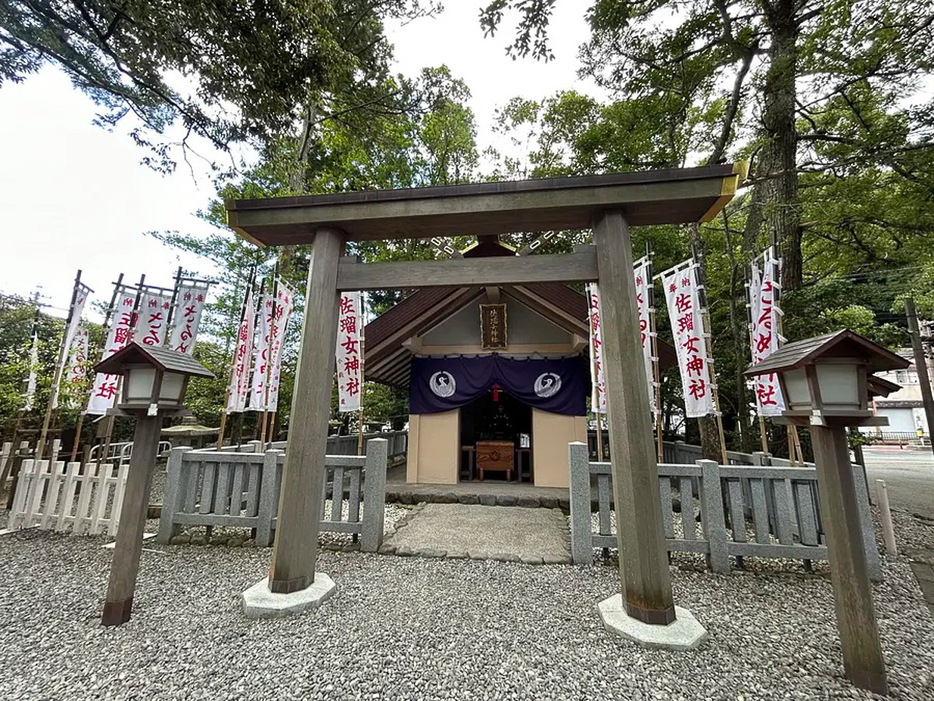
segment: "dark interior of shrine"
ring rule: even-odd
[[[517,479],[521,481],[532,481],[532,459],[531,450],[532,428],[532,407],[500,389],[493,387],[469,404],[460,409],[460,424],[461,454],[460,475],[461,481],[471,481],[478,478],[478,442],[480,450],[485,442],[507,441],[513,443],[515,472],[508,475],[501,471],[491,469],[495,478]]]

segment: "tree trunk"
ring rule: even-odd
[[[762,115],[765,143],[759,169],[762,177],[763,202],[771,236],[783,258],[782,287],[787,291],[798,289],[802,286],[801,219],[797,189],[796,153],[797,135],[795,126],[797,54],[796,40],[798,32],[796,22],[794,0],[763,0],[764,16],[771,38],[768,54],[768,64],[763,87],[763,110]]]

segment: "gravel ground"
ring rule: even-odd
[[[319,567],[338,583],[338,594],[315,613],[282,620],[247,621],[239,612],[239,593],[267,575],[268,549],[148,545],[144,553],[132,621],[116,629],[98,625],[111,554],[100,547],[107,539],[28,531],[0,538],[0,695],[5,699],[345,699],[510,698],[547,699],[786,699],[871,698],[845,681],[835,629],[831,588],[826,576],[788,573],[780,562],[752,561],[747,571],[727,577],[672,567],[675,601],[693,611],[712,636],[700,651],[686,652],[649,651],[610,636],[603,628],[594,604],[619,590],[615,567],[529,566],[518,563],[410,558],[323,551]],[[886,580],[874,590],[893,699],[934,699],[934,628],[904,556],[886,565]],[[932,547],[934,527],[896,513],[899,538],[906,548]]]

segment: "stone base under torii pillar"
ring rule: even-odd
[[[268,590],[268,577],[243,592],[242,597],[243,611],[247,618],[273,618],[289,616],[316,609],[336,591],[336,585],[328,575],[316,571],[313,584],[304,589],[286,594],[273,593]]]
[[[600,615],[607,630],[646,647],[684,651],[694,649],[701,645],[708,637],[707,632],[689,610],[675,606],[676,620],[667,625],[650,625],[628,615],[625,610],[621,594],[616,594],[600,602],[598,608]]]

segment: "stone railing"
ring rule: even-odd
[[[731,569],[730,557],[753,556],[809,560],[827,560],[827,551],[821,521],[816,470],[813,465],[798,467],[720,465],[710,460],[698,460],[693,464],[658,464],[663,524],[667,549],[671,551],[704,553],[713,572],[728,574]],[[572,442],[569,446],[571,538],[572,556],[575,564],[592,564],[594,548],[616,548],[617,538],[611,522],[612,499],[611,463],[589,462],[587,445]],[[870,514],[868,493],[860,465],[853,465],[863,541],[871,579],[881,580],[881,565]],[[593,526],[592,489],[596,482],[596,531]]]
[[[256,545],[267,546],[271,544],[276,525],[284,455],[281,450],[271,449],[261,452],[232,452],[175,448],[170,453],[165,495],[157,540],[165,544],[185,526],[245,528],[252,530]],[[326,459],[326,474],[323,489],[319,530],[359,535],[363,552],[375,552],[382,543],[386,476],[389,441],[382,437],[367,441],[365,456],[329,454]]]
[[[388,456],[389,460],[406,454],[408,442],[408,431],[394,431],[392,432],[379,432],[367,433],[363,435],[364,444],[373,439],[386,439],[388,446]],[[357,455],[359,437],[356,433],[351,435],[328,436],[326,442],[326,454],[331,455]],[[238,445],[231,445],[223,446],[222,452],[262,452],[263,446],[262,441],[254,440]],[[285,451],[287,446],[287,441],[276,441],[268,444],[269,449]],[[216,450],[212,447],[204,450],[208,452]]]

